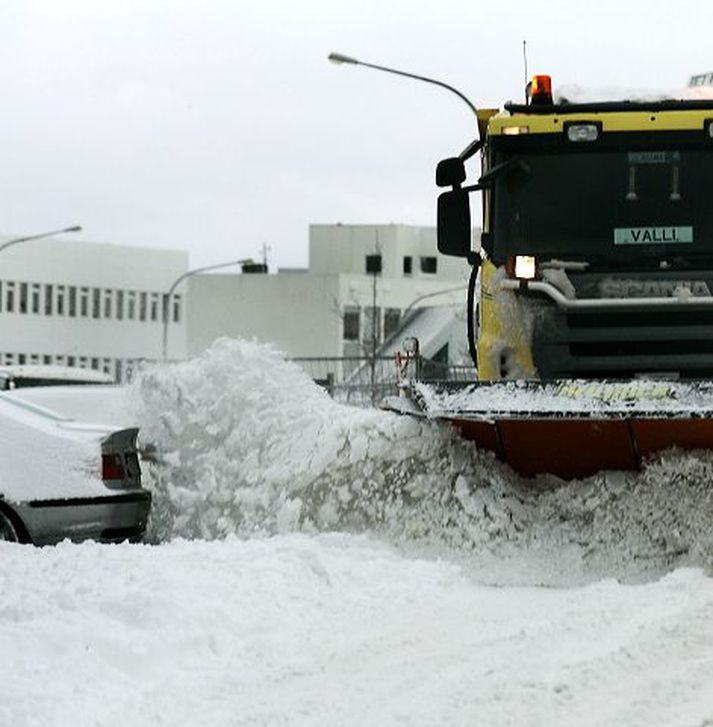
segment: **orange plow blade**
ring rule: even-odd
[[[643,419],[612,419],[593,417],[585,419],[563,418],[499,418],[489,422],[443,417],[457,428],[464,438],[474,442],[478,448],[492,451],[521,475],[529,477],[542,473],[552,473],[566,480],[589,476],[603,470],[638,470],[644,459],[660,451],[674,447],[688,450],[713,448],[713,420],[685,418]]]
[[[527,477],[549,472],[564,479],[582,478],[604,470],[637,470],[643,460],[660,451],[675,447],[682,449],[713,449],[713,385],[709,382],[684,383],[643,381],[625,382],[558,381],[546,383],[526,382],[487,383],[456,387],[415,384],[411,392],[411,401],[416,405],[408,413],[453,424],[464,438],[474,442],[478,448],[490,451],[520,474]],[[386,406],[397,411],[397,406]]]

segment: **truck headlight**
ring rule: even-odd
[[[565,124],[564,129],[568,140],[574,143],[589,142],[593,142],[599,139],[601,131],[601,122],[585,122],[583,123],[573,122]]]
[[[518,255],[508,257],[505,266],[507,274],[510,278],[514,278],[522,280],[532,280],[536,278],[537,272],[537,265],[535,257],[527,255]]]

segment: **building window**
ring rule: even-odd
[[[77,290],[75,286],[69,286],[68,291],[68,301],[69,317],[76,317],[77,307]]]
[[[91,359],[91,368],[94,370],[99,370],[99,359],[95,357],[94,357],[92,358]]]
[[[122,320],[124,315],[124,291],[118,290],[116,293],[116,316],[117,320]]]
[[[395,308],[386,308],[384,314],[384,335],[387,339],[398,330],[400,322],[401,314],[400,310]]]
[[[15,282],[8,282],[6,285],[6,303],[5,308],[8,313],[14,312],[15,294]]]
[[[104,290],[104,318],[108,319],[112,317],[112,300],[113,296],[111,290]]]
[[[88,317],[89,313],[89,289],[86,287],[82,287],[80,290],[80,317]]]
[[[92,318],[96,319],[100,318],[101,310],[101,290],[98,288],[92,288]]]
[[[19,312],[23,314],[27,313],[28,307],[28,284],[23,282],[24,283],[20,283],[19,294]]]
[[[52,356],[50,355],[43,355],[43,364],[46,365],[51,365],[52,361]]]
[[[65,286],[57,286],[57,290],[56,309],[57,315],[65,315],[65,292],[66,294]]]
[[[67,366],[71,367],[75,367],[76,365],[76,357],[74,356],[67,356]]]
[[[157,321],[158,317],[158,293],[152,293],[151,296],[150,311],[150,315],[151,321]]]
[[[420,268],[422,273],[429,274],[436,274],[437,270],[437,258],[434,256],[426,256],[420,258]]]
[[[27,362],[27,358],[26,354],[22,353],[21,353],[19,354],[18,355],[18,364],[21,365],[25,365]]]
[[[37,354],[31,354],[29,358],[29,363],[32,365],[38,365],[39,363],[39,355]]]
[[[54,289],[52,284],[45,285],[44,310],[45,315],[50,316],[53,314],[53,299]]]
[[[174,295],[173,302],[173,323],[180,323],[181,303],[181,295]]]
[[[367,255],[365,259],[365,270],[367,274],[376,275],[381,274],[382,270],[382,256],[379,254],[375,254],[371,255]]]
[[[343,339],[347,341],[358,341],[360,333],[360,312],[358,307],[351,307],[349,308],[345,308],[343,315]]]
[[[0,282],[0,312],[2,311],[3,307],[3,293],[2,282]]]
[[[31,293],[31,307],[32,313],[36,314],[40,314],[40,294],[41,288],[39,284],[32,284]]]
[[[413,260],[412,256],[403,256],[403,273],[406,277],[412,275],[413,269]]]
[[[136,293],[133,291],[129,291],[128,296],[128,309],[127,318],[130,320],[134,320],[136,315]]]
[[[139,295],[139,321],[146,321],[147,313],[147,293],[142,291]]]

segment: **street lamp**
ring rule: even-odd
[[[0,244],[0,252],[11,246],[16,244],[48,237],[60,234],[74,232],[78,232],[82,230],[82,226],[76,225],[59,230],[41,233],[33,235],[15,238]]]
[[[459,154],[459,158],[464,162],[471,157],[481,148],[483,143],[477,109],[473,103],[461,92],[448,84],[434,79],[383,66],[363,62],[349,56],[334,52],[329,54],[328,59],[337,64],[344,64],[359,65],[421,81],[442,87],[456,95],[466,104],[476,117],[476,128],[479,136],[472,142]],[[475,265],[471,259],[473,265],[468,286],[467,304],[468,316],[467,314],[468,336],[471,357],[475,362],[477,355],[474,343],[474,322],[473,318],[475,286],[479,264]]]
[[[251,258],[246,259],[241,259],[203,267],[187,271],[178,277],[173,283],[163,298],[163,327],[162,350],[162,357],[165,362],[167,356],[167,345],[170,301],[173,293],[179,284],[188,277],[205,272],[218,269],[252,262]]]
[[[383,66],[360,61],[352,57],[333,52],[328,55],[328,60],[338,65],[345,64],[362,66],[418,80],[442,87],[456,95],[468,106],[475,116],[477,121],[477,110],[474,104],[460,91],[446,83],[435,79]]]

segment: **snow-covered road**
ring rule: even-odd
[[[328,534],[201,542],[178,541],[160,546],[62,545],[40,551],[2,543],[0,586],[0,724],[15,727],[161,725],[176,727],[244,725],[657,725],[695,727],[713,723],[713,581],[696,570],[680,570],[649,584],[622,585],[610,580],[571,589],[483,586],[452,562],[415,557],[363,536]]]
[[[713,727],[713,456],[667,452],[640,473],[609,473],[571,484],[547,477],[527,482],[442,427],[381,412],[340,407],[274,351],[250,343],[223,341],[194,361],[148,371],[121,402],[88,403],[88,408],[140,424],[145,438],[156,443],[165,461],[145,478],[155,494],[149,545],[64,544],[42,550],[0,543],[0,727],[72,727],[286,725],[618,725]],[[71,393],[57,391],[56,406]]]

